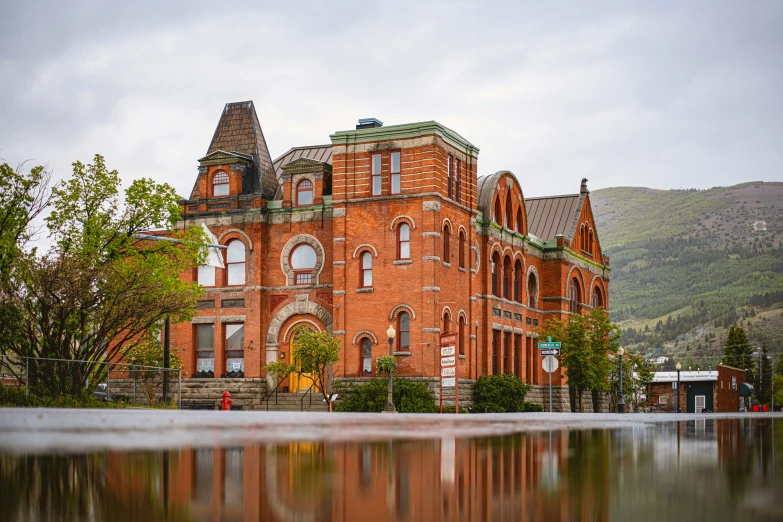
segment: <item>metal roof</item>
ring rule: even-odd
[[[568,229],[574,222],[574,214],[579,211],[580,194],[525,199],[525,203],[527,218],[528,233],[546,240],[552,240],[559,234],[571,237],[574,231]]]
[[[296,147],[292,148],[281,156],[273,161],[275,176],[279,179],[282,172],[282,167],[287,164],[293,161],[302,158],[306,158],[332,165],[332,144],[320,145],[300,147]]]

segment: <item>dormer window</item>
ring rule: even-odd
[[[225,196],[229,195],[229,179],[228,174],[224,171],[218,171],[214,173],[212,180],[212,193],[213,197]]]
[[[296,201],[296,206],[308,206],[313,204],[313,183],[309,180],[306,179],[299,182],[297,186]]]

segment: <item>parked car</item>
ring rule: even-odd
[[[101,383],[96,386],[96,388],[93,393],[94,397],[103,402],[109,402],[114,400],[113,396],[107,391],[107,387],[106,383]]]

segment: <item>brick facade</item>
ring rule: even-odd
[[[244,378],[264,377],[263,366],[277,359],[290,360],[290,343],[298,327],[330,331],[341,340],[342,354],[332,373],[335,378],[363,377],[363,339],[370,340],[373,373],[376,357],[389,353],[385,330],[392,324],[400,332],[400,314],[408,314],[410,327],[407,351],[394,344],[401,376],[437,377],[439,373],[438,337],[445,331],[461,333],[460,378],[471,379],[493,372],[513,372],[534,385],[546,382],[535,343],[535,328],[549,318],[569,314],[571,281],[578,285],[578,311],[608,304],[609,267],[598,243],[586,185],[571,199],[576,203],[563,232],[555,237],[537,237],[529,228],[525,199],[516,176],[507,170],[478,179],[478,149],[455,132],[435,122],[358,129],[332,134],[328,160],[322,161],[307,157],[308,148],[293,149],[273,163],[280,187],[265,187],[265,178],[254,181],[256,192],[247,192],[247,172],[257,172],[257,160],[266,150],[252,103],[244,103],[246,115],[229,104],[226,109],[240,124],[220,122],[221,146],[202,159],[191,198],[182,202],[182,226],[206,224],[223,246],[238,240],[245,250],[245,284],[228,286],[227,269],[216,269],[215,286],[208,287],[193,322],[172,326],[172,346],[179,349],[188,376],[197,374],[196,329],[199,325],[214,325],[214,377],[226,374],[226,325],[244,324]],[[316,266],[304,276],[311,280],[299,285],[291,263],[294,249],[304,243],[316,251]],[[253,131],[260,152],[233,151],[225,135],[242,134],[242,125]],[[215,195],[215,175],[228,173],[228,195]],[[301,205],[296,188],[311,184],[313,204]],[[409,230],[409,256],[401,255],[401,225]],[[372,260],[371,285],[363,280],[367,252]],[[380,165],[380,193],[374,193],[373,164]],[[589,230],[596,242],[585,251],[581,230]],[[562,370],[553,376],[553,384],[563,384]],[[198,276],[196,271],[182,275],[189,282]],[[261,193],[277,193],[271,200]]]

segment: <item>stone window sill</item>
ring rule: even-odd
[[[466,359],[466,355],[459,355],[459,359]]]
[[[460,268],[462,267],[458,268],[459,272],[465,273],[466,271],[466,269],[464,268]]]
[[[396,351],[392,353],[395,356],[410,356],[413,354],[409,351],[402,351],[400,352]]]
[[[373,293],[374,289],[375,288],[369,287],[371,288],[357,288],[356,293]]]
[[[391,264],[399,266],[402,265],[410,265],[414,262],[413,261],[409,259],[407,260],[396,260]]]
[[[451,267],[450,263],[447,262],[443,262],[443,266],[449,268]]]

